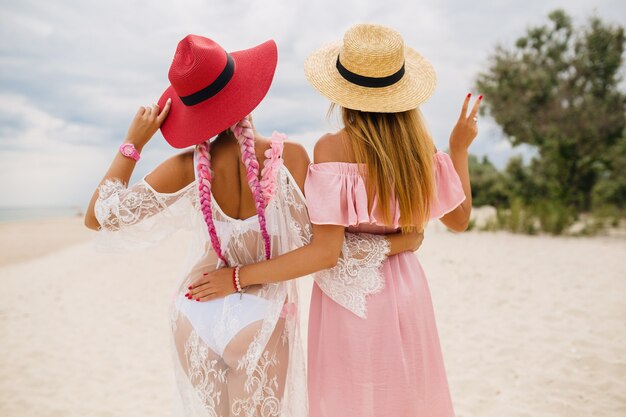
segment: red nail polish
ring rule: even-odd
[[[198,298],[196,298],[196,301],[200,301],[200,299]]]
[[[209,274],[207,273],[203,273],[203,276],[207,276]]]
[[[186,293],[185,296],[188,297],[189,297],[189,293]]]
[[[473,94],[469,93],[467,94],[467,98],[471,97],[471,95]]]
[[[188,289],[191,290],[192,288],[192,286],[189,286]]]
[[[482,100],[483,96],[481,94],[478,98],[478,100]]]

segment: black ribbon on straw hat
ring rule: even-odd
[[[350,71],[343,66],[340,61],[340,57],[338,55],[336,65],[337,69],[341,76],[348,81],[353,84],[365,87],[377,88],[381,88],[390,86],[401,80],[405,73],[405,62],[397,72],[388,76],[382,77],[375,77],[363,76]]]
[[[235,64],[231,55],[227,53],[227,61],[225,67],[218,77],[210,84],[206,87],[190,95],[184,96],[178,96],[186,106],[192,106],[200,103],[216,95],[226,86],[233,76]]]

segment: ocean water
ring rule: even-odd
[[[24,221],[27,220],[42,219],[68,217],[82,216],[84,212],[80,207],[0,207],[0,222]]]

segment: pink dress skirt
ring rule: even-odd
[[[382,291],[367,297],[367,318],[362,318],[337,303],[314,284],[310,309],[308,353],[309,404],[311,417],[450,417],[454,415],[430,293],[424,272],[415,254],[407,252],[390,257],[383,261],[379,269],[385,283]],[[305,186],[308,209],[313,223],[345,225],[350,232],[383,233],[395,229],[400,216],[396,206],[394,227],[386,227],[376,220],[376,199],[371,210],[368,209],[366,192],[359,165],[346,163],[311,164]],[[439,151],[435,156],[436,199],[431,203],[431,218],[438,218],[457,207],[465,198],[459,178],[448,155]]]

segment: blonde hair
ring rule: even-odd
[[[422,116],[418,109],[395,113],[363,112],[342,107],[341,113],[346,132],[349,138],[356,162],[365,164],[364,176],[370,200],[375,194],[384,220],[388,224],[393,224],[391,204],[398,202],[400,211],[400,226],[403,232],[422,230],[428,219],[431,198],[434,198],[434,176],[433,159],[435,148]]]

